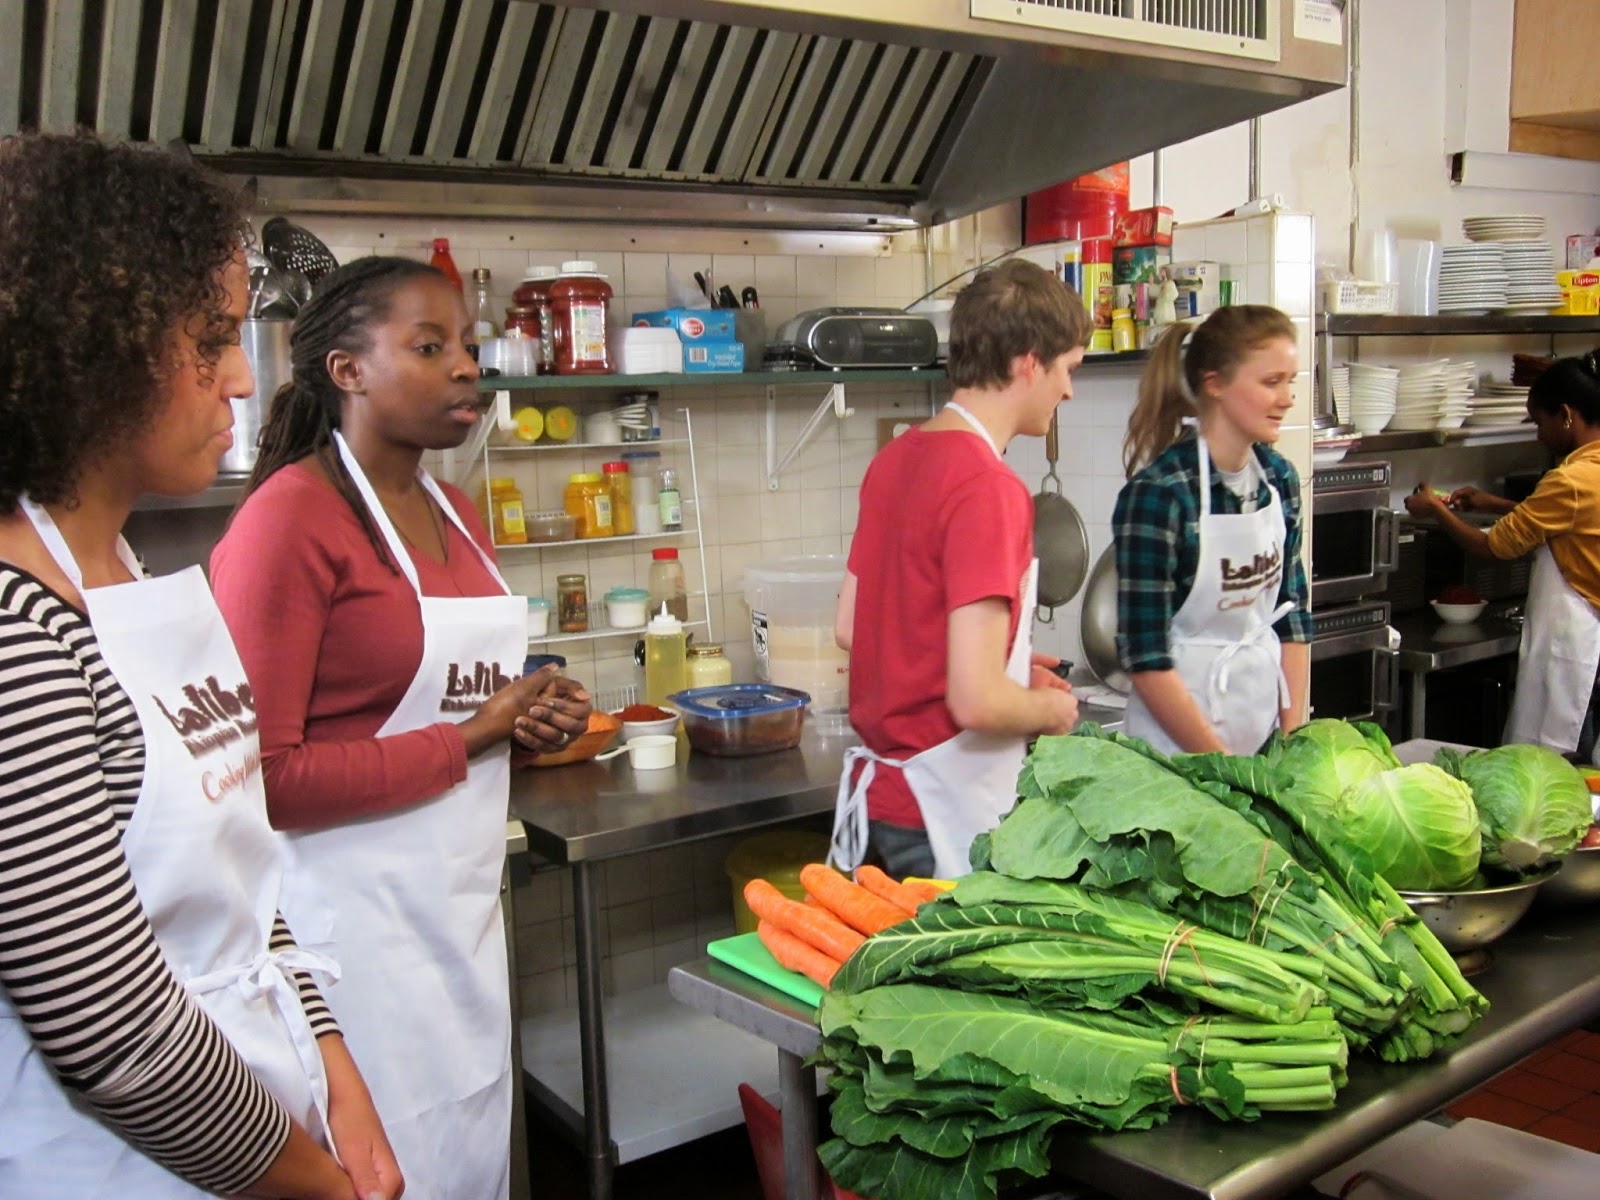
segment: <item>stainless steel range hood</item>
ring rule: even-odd
[[[558,5],[515,0],[68,0],[0,6],[14,30],[0,29],[0,128],[90,126],[111,137],[166,143],[179,138],[213,166],[260,176],[264,202],[287,209],[490,214],[878,229],[946,221],[1097,167],[1291,104],[1345,82],[1344,46],[1295,37],[1295,0],[609,0]]]

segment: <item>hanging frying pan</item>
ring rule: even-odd
[[[1093,567],[1084,596],[1080,619],[1080,640],[1088,667],[1097,679],[1114,691],[1125,695],[1131,693],[1131,681],[1121,667],[1116,647],[1118,579],[1115,562],[1115,544],[1106,547]]]
[[[1081,588],[1089,567],[1088,537],[1084,522],[1073,504],[1063,496],[1056,468],[1058,453],[1058,418],[1053,413],[1046,437],[1046,457],[1048,469],[1039,491],[1034,497],[1034,547],[1039,561],[1038,604],[1045,612],[1040,619],[1052,620],[1054,608],[1069,602]]]

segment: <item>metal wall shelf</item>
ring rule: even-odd
[[[1523,334],[1554,336],[1566,334],[1600,334],[1600,317],[1490,315],[1486,316],[1371,316],[1347,314],[1320,314],[1317,319],[1317,331],[1332,336],[1362,337],[1512,335]]]

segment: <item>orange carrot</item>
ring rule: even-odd
[[[915,898],[919,904],[935,899],[944,894],[944,890],[933,884],[926,881],[906,881],[901,881],[900,886],[904,892]]]
[[[855,882],[873,894],[889,902],[907,914],[914,916],[921,901],[915,898],[899,883],[875,866],[863,865],[855,871]]]
[[[845,924],[869,936],[906,919],[906,914],[889,902],[878,897],[826,865],[814,863],[801,868],[801,881],[805,889]]]
[[[758,937],[777,962],[786,969],[804,974],[825,988],[830,986],[833,977],[842,964],[789,933],[767,922],[758,922]]]
[[[759,919],[800,939],[813,948],[841,962],[850,956],[863,941],[863,937],[824,908],[810,907],[786,897],[769,881],[757,878],[749,881],[744,888],[744,897],[751,910]]]

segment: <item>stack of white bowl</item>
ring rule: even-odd
[[[1470,411],[1465,420],[1467,426],[1507,426],[1522,423],[1526,418],[1528,388],[1486,376],[1478,384]]]
[[[1388,428],[1392,430],[1430,430],[1436,427],[1445,398],[1444,370],[1447,360],[1435,360],[1428,362],[1404,366],[1398,369],[1398,377],[1395,390],[1395,411]]]
[[[1334,408],[1334,415],[1341,424],[1349,424],[1351,397],[1351,386],[1349,365],[1345,363],[1329,365],[1332,400]]]
[[[1503,246],[1496,241],[1443,246],[1438,310],[1441,315],[1479,315],[1506,307],[1508,284]]]
[[[1361,434],[1377,434],[1387,427],[1396,413],[1397,401],[1396,396],[1400,373],[1398,369],[1362,363],[1350,363],[1350,421]]]
[[[1455,429],[1461,427],[1473,408],[1473,393],[1476,382],[1476,363],[1468,360],[1447,360],[1443,372],[1445,395],[1440,411],[1437,427],[1441,429]]]

